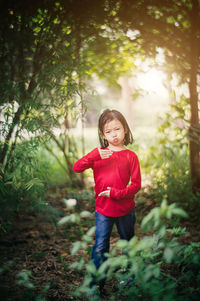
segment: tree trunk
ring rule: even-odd
[[[132,128],[134,127],[134,123],[133,106],[133,97],[132,99],[133,90],[129,83],[128,78],[129,80],[128,76],[122,76],[124,77],[120,77],[119,81],[118,81],[121,86],[121,96],[123,108],[130,128]],[[133,82],[133,79],[132,80]]]
[[[15,138],[10,147],[10,152],[8,152],[8,153],[5,166],[4,170],[7,171],[9,164],[10,163],[14,152],[16,147],[18,135],[20,130],[19,123],[18,126],[15,136]],[[11,174],[14,170],[14,165],[12,160],[11,166],[10,164],[11,168],[9,168],[9,172],[11,172]]]
[[[7,155],[7,153],[9,146],[10,141],[14,130],[15,126],[19,123],[21,114],[22,114],[23,108],[24,107],[20,106],[19,107],[16,113],[15,114],[11,125],[5,140],[2,152],[0,156],[0,163],[2,164],[6,163],[4,162]]]
[[[77,64],[78,82],[78,92],[80,99],[80,106],[81,124],[81,138],[82,152],[82,156],[86,155],[85,154],[85,147],[84,128],[84,106],[82,81],[81,66],[82,62],[81,57],[81,53],[80,55],[82,45],[81,30],[80,26],[78,25],[77,29],[76,44],[76,50]],[[84,173],[81,173],[81,184],[83,188],[85,186],[85,182]]]
[[[190,124],[189,134],[190,140],[189,144],[190,148],[190,163],[191,175],[194,185],[194,189],[200,188],[200,150],[199,141],[198,135],[196,138],[195,129],[198,129],[199,125],[198,102],[197,84],[198,64],[198,60],[199,48],[197,36],[198,26],[198,19],[199,5],[198,0],[193,0],[193,5],[191,13],[191,47],[190,60],[191,64],[190,75],[189,87],[190,97],[190,107],[191,111]]]

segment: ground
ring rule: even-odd
[[[84,272],[78,272],[68,267],[81,256],[84,258],[89,259],[91,255],[92,242],[86,251],[79,251],[75,257],[70,254],[73,242],[80,239],[80,229],[78,224],[70,225],[59,227],[57,225],[58,220],[65,215],[70,213],[62,201],[68,191],[65,189],[49,190],[48,195],[48,202],[51,206],[51,209],[43,210],[40,214],[32,212],[25,215],[19,215],[16,221],[14,229],[10,233],[6,233],[0,242],[0,248],[1,256],[0,260],[1,274],[1,295],[4,300],[42,300],[43,292],[46,289],[45,297],[50,301],[56,300],[60,301],[77,300],[73,295],[75,288],[79,287],[84,276]],[[144,234],[140,228],[140,221],[155,205],[154,201],[150,200],[146,197],[145,202],[138,202],[136,209],[137,218],[136,229],[136,234],[140,239]],[[198,241],[199,237],[199,224],[197,219],[193,221],[186,220],[184,225],[189,232],[182,237],[183,242],[188,244],[192,241]],[[20,279],[16,275],[24,270],[32,271],[28,283],[34,285],[34,289],[28,289],[22,284],[16,282]],[[106,293],[103,300],[108,300],[115,289],[114,281],[109,281],[106,286]],[[84,209],[94,213],[94,203],[84,200],[78,209]],[[116,229],[113,230],[111,241],[111,249],[118,239],[118,235]],[[94,217],[89,222],[86,219],[82,230],[85,231],[94,224]]]

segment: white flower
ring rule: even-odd
[[[63,200],[67,207],[72,207],[76,206],[77,202],[77,200],[75,199],[69,198],[71,199],[63,199]]]

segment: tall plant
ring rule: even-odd
[[[4,139],[2,140],[0,162],[4,168],[8,166],[8,159],[11,160],[16,145],[15,140],[24,136],[24,131],[37,135],[45,131],[40,121],[42,115],[47,120],[49,129],[55,124],[55,118],[53,108],[58,102],[63,103],[68,96],[74,93],[72,81],[69,80],[68,90],[65,94],[65,100],[60,94],[61,80],[66,76],[65,71],[71,69],[65,56],[70,53],[64,42],[70,39],[67,30],[63,33],[63,20],[59,22],[58,18],[59,8],[55,3],[51,10],[46,7],[40,7],[37,2],[32,4],[28,9],[25,1],[18,2],[8,1],[1,12],[1,24],[0,28],[1,34],[1,82],[0,86],[1,100],[1,104],[4,120],[2,121],[3,127],[2,135]],[[60,36],[56,37],[59,31]]]

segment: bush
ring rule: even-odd
[[[105,277],[109,280],[115,281],[117,288],[116,293],[112,296],[111,300],[121,299],[124,295],[128,300],[166,300],[199,300],[199,292],[200,276],[199,272],[200,264],[200,252],[199,254],[200,243],[192,243],[190,246],[182,245],[178,242],[177,236],[185,234],[185,229],[167,229],[165,224],[169,223],[174,216],[184,218],[188,215],[180,208],[173,204],[168,205],[166,200],[163,200],[161,206],[153,209],[142,221],[142,228],[146,231],[152,230],[155,234],[147,236],[140,240],[135,236],[128,242],[120,239],[109,254],[107,254],[107,259],[100,267],[97,271],[92,261],[87,262],[82,258],[71,265],[72,268],[78,271],[84,271],[85,275],[84,281],[80,287],[76,289],[74,295],[79,298],[83,293],[90,293],[89,284],[91,280],[91,274],[93,274],[100,280]],[[92,240],[91,236],[95,233],[93,228],[83,235],[81,241],[74,242],[71,253],[74,256],[81,249],[85,251]],[[133,285],[124,287],[120,284],[128,280],[134,274],[136,279]],[[60,223],[70,222],[73,216],[63,217]],[[80,225],[82,217],[76,213],[76,219],[72,221]]]
[[[40,165],[37,158],[37,149],[38,143],[34,139],[30,139],[30,141],[26,141],[16,144],[15,154],[12,158],[12,160],[4,170],[3,165],[0,170],[0,190],[1,196],[0,209],[1,227],[1,231],[5,232],[12,224],[15,216],[21,212],[27,212],[31,210],[39,209],[43,205],[44,201],[44,196],[46,185],[43,177],[41,176],[43,168],[47,168]]]
[[[195,193],[193,192],[192,185],[189,168],[189,160],[188,149],[186,145],[182,145],[182,148],[177,142],[170,142],[172,143],[160,144],[151,147],[150,151],[145,160],[145,171],[150,181],[150,184],[148,192],[150,197],[156,200],[159,204],[163,198],[167,198],[168,202],[172,203],[176,202],[177,204],[185,209],[192,211],[196,206],[200,197],[200,191]]]

